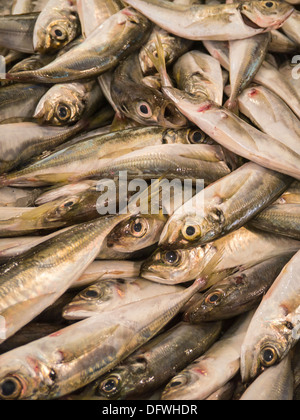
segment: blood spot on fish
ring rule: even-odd
[[[62,331],[58,331],[54,333],[49,336],[49,337],[53,338],[58,337],[61,335],[62,335]]]
[[[211,104],[207,104],[202,106],[196,111],[199,112],[203,112],[207,111],[211,109]]]
[[[195,372],[201,375],[206,376],[207,376],[208,373],[207,370],[206,370],[202,368],[198,368],[194,369]]]
[[[259,93],[257,89],[254,88],[252,89],[251,90],[248,94],[249,97],[252,97],[258,94]]]
[[[239,276],[235,277],[234,281],[236,285],[242,285],[244,282],[244,276],[240,275],[242,276]]]

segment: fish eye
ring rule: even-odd
[[[102,382],[99,388],[102,391],[108,394],[110,394],[116,392],[119,384],[120,382],[120,378],[117,376],[111,376]]]
[[[52,37],[59,41],[64,41],[66,40],[68,35],[67,34],[66,30],[60,27],[54,26],[51,31],[51,33]]]
[[[260,356],[261,364],[265,367],[269,367],[273,365],[277,362],[278,358],[278,355],[276,351],[273,347],[269,346],[262,349]]]
[[[219,303],[222,297],[223,293],[220,291],[216,291],[212,293],[211,293],[205,298],[205,302],[208,304],[213,304],[215,305]]]
[[[139,115],[145,118],[151,118],[152,116],[152,111],[148,103],[146,102],[142,102],[137,105],[137,111]]]
[[[266,7],[271,8],[273,7],[274,3],[272,2],[267,2],[265,3]]]
[[[12,376],[11,377],[7,377],[3,380],[0,383],[0,399],[16,399],[21,395],[22,389],[23,387],[21,383],[16,377]]]
[[[130,226],[130,232],[134,237],[141,238],[147,233],[149,227],[147,222],[143,219],[137,219],[133,221],[132,222]]]
[[[68,106],[64,104],[59,104],[56,109],[56,113],[57,117],[60,121],[65,122],[69,119],[70,119],[71,115],[71,111],[69,107],[70,106]]]
[[[164,259],[166,263],[170,264],[174,264],[178,262],[180,258],[178,252],[174,251],[167,251],[164,255]]]
[[[189,136],[189,140],[192,144],[196,144],[203,143],[205,140],[206,136],[202,131],[198,130],[191,130],[188,135]]]
[[[197,226],[188,225],[183,228],[182,233],[184,238],[189,241],[192,241],[199,237],[201,234],[200,228]]]
[[[168,386],[168,388],[173,388],[180,387],[187,384],[187,380],[186,376],[182,375],[180,376],[174,377],[170,382]]]
[[[80,297],[86,300],[91,300],[100,298],[102,294],[101,291],[99,291],[95,289],[88,289],[84,291],[80,294]]]

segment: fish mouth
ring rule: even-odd
[[[246,25],[254,29],[259,30],[265,30],[265,28],[263,28],[258,25],[254,22],[246,15],[241,10],[241,16],[244,23]]]
[[[175,105],[171,102],[168,102],[162,107],[161,112],[158,121],[162,126],[170,128],[177,128],[182,127],[187,125],[187,119],[183,116]]]

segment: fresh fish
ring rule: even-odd
[[[300,240],[300,204],[274,204],[266,209],[257,216],[251,221],[251,225],[257,228],[262,230],[271,232],[290,237],[294,239]]]
[[[25,58],[14,65],[9,71],[9,73],[16,73],[24,71],[28,71],[37,70],[45,66],[50,63],[55,59],[55,55],[48,55],[34,54],[30,56]],[[43,86],[41,85],[34,85],[34,84],[31,86],[35,86],[40,88]],[[44,86],[45,92],[50,88],[45,86]],[[10,83],[12,82],[8,82],[6,83]],[[22,84],[18,84],[21,85],[22,87]]]
[[[162,395],[162,400],[204,400],[223,386],[238,373],[240,365],[240,356],[241,346],[247,330],[253,315],[253,311],[240,317],[230,328],[221,339],[214,344],[204,355],[197,359],[169,382]]]
[[[49,89],[47,93],[42,97],[35,110],[34,117],[42,121],[52,125],[64,125],[78,122],[81,119],[91,116],[101,104],[103,101],[103,95],[100,87],[97,81],[90,81],[92,82],[80,83],[58,84]]]
[[[21,399],[52,399],[67,395],[95,380],[110,370],[158,333],[179,311],[184,304],[196,293],[202,281],[198,280],[189,288],[183,292],[169,293],[129,304],[120,309],[113,310],[87,319],[74,324],[51,335],[2,355],[0,359],[0,399]],[[34,362],[35,369],[31,369]]]
[[[230,109],[235,107],[237,98],[252,81],[255,75],[259,70],[266,56],[271,37],[270,33],[262,33],[245,40],[234,40],[229,42],[230,60],[230,77],[231,93],[227,105]]]
[[[174,130],[168,130],[158,127],[143,127],[141,128],[135,128],[124,131],[110,133],[106,135],[96,135],[86,141],[81,142],[51,155],[47,158],[41,160],[30,166],[8,176],[3,182],[12,185],[16,185],[20,186],[25,185],[34,186],[51,185],[64,182],[73,182],[99,175],[98,174],[102,166],[102,162],[106,159],[116,157],[147,146],[154,145],[180,143],[189,144],[189,134],[193,140],[195,131],[190,129]],[[55,130],[70,130],[70,128],[59,128],[55,127]]]
[[[246,90],[238,97],[238,105],[241,112],[245,115],[262,131],[285,144],[297,153],[300,153],[300,121],[282,99],[274,93],[265,87],[257,85]]]
[[[39,15],[34,28],[33,37],[33,42],[34,50],[43,54],[54,52],[63,47],[77,37],[80,32],[80,25],[79,18],[77,14],[76,4],[76,0],[49,0]]]
[[[137,278],[132,280],[117,279],[103,280],[90,286],[86,289],[80,292],[69,304],[64,307],[62,315],[66,320],[73,320],[84,319],[106,311],[119,308],[130,303],[140,301],[151,297],[160,296],[161,294],[183,291],[184,287],[158,284],[144,279]]]
[[[167,66],[171,65],[174,61],[188,51],[188,50],[192,45],[192,41],[183,38],[177,37],[156,26],[151,34],[149,39],[145,45],[141,49],[139,54],[139,58],[141,69],[144,75],[154,74],[156,70],[148,54],[150,53],[156,55],[157,53],[156,38],[158,34],[161,40],[164,53],[165,60]]]
[[[300,261],[300,253],[299,251],[285,267],[264,297],[255,314],[248,329],[242,348],[241,361],[241,373],[243,382],[248,382],[257,376],[262,368],[266,368],[270,367],[284,359],[292,347],[296,344],[299,339],[300,323],[300,303],[299,299],[300,295],[299,265]]]
[[[195,95],[204,96],[220,105],[223,103],[223,77],[220,65],[218,61],[209,55],[196,50],[192,50],[180,57],[175,64],[173,68],[173,74],[178,87],[180,89]]]
[[[50,305],[68,289],[70,285],[80,277],[88,266],[95,258],[99,252],[103,241],[111,229],[124,218],[124,214],[99,219],[94,222],[88,222],[78,225],[59,234],[44,242],[17,259],[2,266],[1,271],[0,296],[0,313],[4,320],[1,326],[1,337],[7,339]],[[71,245],[62,247],[62,243],[70,243]]]
[[[77,0],[77,7],[80,20],[81,24],[82,32],[85,38],[90,35],[90,33],[107,20],[111,16],[115,14],[121,10],[124,6],[120,0]]]
[[[288,401],[293,400],[294,382],[294,378],[291,365],[291,356],[289,355],[277,365],[270,368],[263,372],[247,389],[240,399],[243,401],[251,400],[260,401],[258,400],[267,401]]]
[[[28,190],[11,188],[8,187],[0,189],[0,207],[28,207],[33,206],[36,199],[41,194],[41,190],[37,189],[32,189]]]
[[[293,41],[299,46],[300,42],[300,33],[299,35],[300,29],[300,12],[296,10],[295,10],[293,14],[289,18],[282,27],[283,32]]]
[[[223,41],[248,38],[261,33],[274,29],[278,29],[293,12],[293,6],[276,1],[269,2],[263,1],[256,1],[244,2],[240,4],[195,5],[189,6],[181,5],[177,5],[165,0],[126,0],[126,3],[138,10],[160,27],[173,34],[187,39],[198,40],[212,40]]]
[[[275,31],[271,31],[271,37],[268,49],[270,52],[281,53],[289,53],[297,51],[297,44],[278,30],[273,30]]]
[[[210,395],[206,400],[213,401],[226,400],[224,401],[232,400],[232,396],[233,396],[236,385],[236,383],[235,379],[233,379],[223,386],[218,390]]]
[[[187,121],[178,111],[171,101],[165,99],[161,92],[151,87],[147,86],[142,82],[143,76],[139,61],[138,54],[134,54],[129,57],[120,64],[114,72],[111,84],[111,97],[120,114],[132,119],[143,125],[158,125],[166,127],[176,128],[187,125]]]
[[[145,18],[137,12],[132,9],[126,8],[117,13],[107,20],[100,26],[88,37],[81,43],[55,60],[47,66],[37,71],[9,74],[5,75],[8,80],[21,81],[28,81],[40,83],[62,83],[94,78],[115,67],[119,61],[141,46],[150,31],[151,23]]]
[[[185,323],[181,322],[152,340],[134,353],[119,366],[105,376],[99,379],[94,383],[89,385],[82,395],[84,399],[96,398],[97,399],[102,398],[112,400],[137,398],[154,391],[162,386],[191,362],[202,355],[216,341],[220,334],[221,328],[221,323],[215,323],[203,324],[196,327]]]
[[[46,150],[50,150],[62,143],[82,130],[87,124],[87,120],[81,120],[76,125],[69,127],[62,127],[42,126],[35,123],[27,122],[0,125],[0,175],[15,168],[22,164],[27,163],[29,159],[42,153]]]
[[[300,247],[300,242],[273,234],[243,227],[236,231],[231,233],[225,237],[204,246],[195,247],[190,249],[164,250],[160,248],[148,259],[143,263],[141,271],[141,276],[147,279],[168,284],[176,284],[190,281],[196,278],[207,265],[214,255],[219,256],[220,261],[216,267],[216,271],[211,273],[208,284],[205,286],[208,288],[221,279],[220,274],[225,277],[239,270],[253,267],[253,266],[271,258],[280,256],[289,255],[298,251]]]
[[[208,243],[241,227],[280,196],[291,184],[292,179],[284,175],[272,171],[250,162],[201,191],[182,207],[175,211],[168,221],[162,233],[160,240],[160,246],[167,248],[188,248]],[[199,198],[198,203],[195,201]]]
[[[0,41],[0,45],[3,47],[24,53],[33,54],[34,52],[33,42],[32,40],[34,27],[36,23],[38,17],[38,13],[30,13],[32,14],[18,15],[0,16],[0,32],[1,36]]]
[[[19,84],[12,84],[12,85],[0,88],[0,123],[8,119],[13,118],[29,118],[33,117],[34,112],[37,105],[39,101],[42,97],[47,91],[47,87],[41,85]]]
[[[283,268],[289,261],[294,254],[272,258],[260,263],[249,269],[239,271],[239,272],[220,281],[203,294],[200,299],[187,310],[185,314],[185,320],[192,323],[207,322],[231,318],[254,309],[260,302],[263,296],[271,286],[280,273]]]

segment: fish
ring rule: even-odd
[[[20,165],[28,162],[31,158],[40,154],[46,150],[50,150],[67,140],[69,138],[80,132],[83,128],[87,126],[87,120],[82,120],[70,127],[62,127],[44,126],[31,122],[27,122],[13,123],[0,125],[0,174],[3,174],[14,169]]]
[[[220,65],[218,61],[209,55],[196,50],[192,50],[181,56],[176,62],[173,68],[173,75],[179,89],[195,95],[204,96],[220,105],[223,103],[223,77]]]
[[[271,31],[271,41],[270,39],[268,50],[273,53],[273,52],[278,53],[288,53],[295,52],[297,49],[297,44],[281,32],[278,30],[273,30],[275,31]]]
[[[178,143],[189,144],[189,138],[193,139],[195,135],[195,130],[185,129],[178,130],[166,129],[159,127],[139,127],[117,132],[113,132],[105,135],[97,134],[83,141],[68,147],[19,171],[8,175],[0,181],[0,185],[2,184],[34,187],[35,186],[53,185],[59,183],[73,182],[91,178],[99,174],[104,159],[113,158],[150,145],[169,144]],[[55,130],[70,130],[70,128],[59,128],[55,127]]]
[[[232,396],[233,397],[236,385],[236,383],[235,379],[232,379],[226,384],[218,390],[210,395],[206,400],[213,401],[224,400],[229,401],[227,400],[232,400]]]
[[[80,34],[80,24],[77,12],[75,0],[49,0],[39,15],[34,28],[33,37],[33,41],[34,51],[44,54],[51,53],[56,51],[75,39]]]
[[[187,322],[194,323],[208,322],[219,320],[229,319],[256,308],[262,299],[263,296],[271,286],[282,270],[285,265],[289,262],[293,254],[268,259],[246,270],[241,270],[219,282],[202,294],[198,301],[191,306],[184,314],[184,318]]]
[[[15,0],[13,1],[12,10],[12,14],[18,15],[19,14],[24,14],[34,12],[41,12],[46,5],[49,0]]]
[[[274,204],[300,204],[300,183],[297,181],[295,181],[290,187]]]
[[[177,37],[156,26],[152,32],[148,40],[145,44],[141,49],[139,53],[139,60],[141,69],[144,75],[150,75],[157,72],[148,54],[149,52],[154,55],[157,54],[156,48],[156,43],[155,41],[158,34],[160,38],[163,47],[166,64],[168,66],[172,64],[181,56],[188,51],[188,49],[192,46],[193,42],[184,38]]]
[[[300,226],[299,222],[300,214],[300,204],[274,204],[263,211],[251,221],[251,225],[259,229],[275,233],[295,239],[300,241]]]
[[[2,47],[24,53],[30,54],[34,54],[33,40],[32,42],[33,32],[38,17],[38,13],[29,13],[31,14],[20,15],[16,15],[0,16],[0,31],[1,35],[0,42],[1,47]]]
[[[103,95],[100,87],[96,80],[84,83],[78,83],[58,84],[51,87],[39,101],[34,112],[34,118],[44,123],[61,126],[75,123],[83,118],[87,118],[92,115],[103,102]]]
[[[46,308],[56,301],[84,271],[88,266],[95,259],[101,248],[102,243],[110,229],[124,218],[124,214],[99,219],[93,222],[87,222],[75,226],[47,240],[11,262],[6,263],[1,267],[0,298],[0,311],[3,321],[1,327],[1,342],[8,338],[29,322]],[[61,243],[69,243],[72,245],[62,247]]]
[[[124,362],[109,373],[88,386],[80,396],[84,399],[98,399],[102,398],[110,400],[130,399],[141,397],[160,388],[174,376],[190,363],[201,355],[216,341],[220,334],[221,330],[221,323],[212,323],[202,324],[196,327],[186,323],[180,322],[170,329],[162,333],[143,346],[128,358]],[[164,369],[161,368],[163,362]]]
[[[115,67],[121,60],[141,46],[151,30],[151,23],[144,17],[130,8],[126,8],[112,16],[101,25],[88,37],[81,43],[53,61],[53,62],[39,70],[9,74],[5,74],[7,80],[54,84],[90,79],[100,75]]]
[[[122,310],[118,309],[94,316],[69,326],[51,335],[19,348],[0,356],[0,399],[12,400],[23,399],[27,400],[48,399],[58,398],[71,393],[102,376],[157,334],[178,312],[183,305],[196,293],[201,283],[201,278],[183,292],[168,293],[124,306]],[[31,369],[33,364],[36,369]]]
[[[283,32],[293,41],[298,45],[300,44],[300,38],[299,34],[300,26],[300,12],[296,10],[295,11],[287,20],[282,27]]]
[[[257,378],[252,383],[247,389],[240,399],[242,401],[253,400],[260,401],[289,401],[293,400],[294,384],[294,377],[291,364],[291,356],[289,355],[277,365],[273,366],[266,370]]]
[[[284,268],[262,300],[250,324],[242,346],[241,357],[241,376],[244,383],[248,383],[252,379],[256,378],[262,370],[277,364],[286,357],[288,353],[295,345],[299,339],[300,310],[299,293],[299,272],[300,252],[298,252]]]
[[[11,118],[32,118],[34,114],[35,109],[39,101],[47,91],[47,87],[41,85],[29,84],[12,84],[12,85],[0,88],[0,123]]]
[[[245,115],[261,130],[267,134],[280,141],[298,153],[300,153],[299,139],[300,139],[300,124],[299,120],[288,106],[281,98],[264,86],[256,85],[245,90],[238,98],[238,105],[241,112]]]
[[[227,105],[229,109],[235,108],[237,98],[252,81],[255,75],[259,70],[266,56],[271,38],[270,32],[256,35],[246,40],[234,40],[229,42],[230,68],[230,77],[231,93]]]
[[[220,261],[216,267],[216,271],[212,271],[209,277],[209,281],[205,287],[207,289],[227,276],[233,274],[241,269],[244,270],[271,258],[294,254],[299,250],[300,242],[295,240],[274,234],[265,232],[249,227],[243,227],[224,237],[205,245],[188,249],[166,250],[159,247],[151,256],[143,262],[141,270],[141,276],[149,280],[169,284],[177,284],[190,281],[196,278],[207,265],[214,255],[219,256]]]
[[[224,4],[202,5],[195,4],[191,6],[173,4],[165,0],[126,0],[126,3],[133,7],[142,13],[157,25],[169,32],[173,34],[187,39],[196,40],[207,40],[224,41],[248,38],[261,33],[274,29],[278,29],[287,20],[294,10],[292,6],[276,1],[268,2],[252,1],[239,4]]]
[[[35,201],[41,193],[41,190],[37,189],[18,189],[6,187],[1,189],[0,190],[0,207],[29,207],[34,205]]]
[[[78,320],[90,317],[106,311],[119,308],[130,303],[139,301],[166,293],[171,293],[185,289],[180,286],[172,286],[159,284],[140,278],[130,280],[126,280],[120,279],[101,280],[100,282],[95,283],[82,291],[68,304],[63,309],[62,316],[67,320]]]
[[[140,66],[138,54],[133,54],[126,59],[118,66],[113,75],[110,88],[112,100],[116,106],[119,114],[132,119],[137,122],[144,125],[159,125],[164,127],[177,128],[187,125],[187,121],[178,111],[170,101],[165,99],[160,91],[151,87],[147,86],[142,82],[143,78],[143,74]]]
[[[161,247],[169,249],[186,248],[202,245],[215,240],[241,227],[280,196],[291,184],[292,179],[276,172],[266,169],[249,161],[241,167],[201,191],[182,207],[175,211],[166,224],[160,238],[159,243]]]
[[[223,386],[238,373],[240,365],[240,353],[242,344],[248,327],[253,316],[253,310],[239,317],[221,338],[200,357],[188,366],[171,380],[166,386],[162,394],[162,400],[204,400]]]
[[[45,66],[50,63],[55,59],[55,55],[49,55],[33,54],[16,63],[8,72],[9,73],[16,73],[24,71],[28,71],[37,70]],[[40,87],[41,89],[42,85],[32,84],[32,86]],[[49,87],[45,86],[43,86],[44,90],[45,88],[45,94]],[[12,82],[7,82],[7,84],[12,84]],[[21,86],[23,85],[21,84],[17,84]],[[33,114],[32,112],[31,117]],[[26,85],[28,84],[23,84]]]

